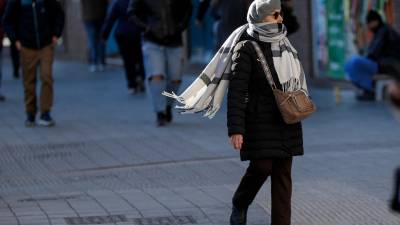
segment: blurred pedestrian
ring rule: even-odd
[[[195,22],[197,26],[203,26],[204,18],[207,12],[210,7],[212,1],[213,5],[214,3],[215,5],[216,1],[206,0],[200,0],[197,13]],[[213,17],[212,32],[212,36],[214,37],[213,42],[213,49],[218,50],[220,46],[217,46],[217,39],[216,41],[218,27],[219,21],[222,18],[216,13],[215,7],[211,6],[211,9],[215,9],[214,10],[211,10],[211,16]]]
[[[210,6],[211,0],[200,0],[199,3],[198,10],[196,16],[196,23],[201,26],[204,20],[205,15]],[[212,12],[211,14],[214,20],[219,20],[220,18],[220,16],[215,14]],[[213,2],[215,2],[214,0]]]
[[[368,12],[366,19],[368,28],[373,34],[373,39],[369,46],[366,56],[355,56],[346,62],[345,70],[353,84],[362,90],[362,94],[357,95],[357,100],[375,100],[374,85],[373,77],[378,74],[387,74],[396,77],[400,77],[400,34],[387,24],[383,22],[382,18],[378,12],[372,10]]]
[[[227,106],[228,104],[227,119],[228,133],[231,143],[235,149],[240,151],[241,160],[250,162],[249,166],[240,183],[232,199],[233,205],[230,220],[230,225],[246,225],[248,208],[267,179],[271,176],[271,224],[278,225],[291,225],[292,167],[293,156],[304,155],[302,128],[301,122],[290,124],[285,123],[276,101],[272,87],[283,92],[302,91],[308,95],[308,89],[304,72],[296,50],[287,38],[287,31],[283,21],[280,0],[255,0],[248,9],[247,18],[248,23],[238,28],[229,36],[220,49],[196,80],[180,95],[164,93],[180,102],[184,113],[193,113],[206,111],[205,116],[213,118],[220,108],[223,101],[226,88],[228,88]],[[272,76],[275,85],[269,83],[267,76]]]
[[[395,175],[394,192],[391,204],[392,211],[393,210],[397,212],[400,213],[400,169],[399,167],[396,171]]]
[[[0,23],[0,102],[4,102],[6,99],[2,92],[2,63],[3,59],[2,54],[3,45],[4,31],[2,23]],[[0,18],[2,18],[4,13],[4,11],[6,4],[6,0],[0,0]]]
[[[143,85],[144,77],[143,59],[141,47],[141,32],[137,26],[133,22],[129,20],[127,9],[129,4],[129,0],[114,0],[111,6],[102,30],[102,37],[103,41],[107,40],[116,21],[117,25],[114,35],[116,40],[124,63],[125,73],[129,91],[133,94],[143,91],[144,89]]]
[[[220,48],[224,42],[235,29],[242,25],[247,24],[246,17],[247,10],[253,0],[211,0],[211,6],[214,13],[212,13],[220,17],[217,29],[217,48]]]
[[[281,8],[282,8],[282,12],[283,18],[284,18],[283,23],[287,29],[287,35],[290,35],[296,32],[297,32],[300,27],[299,22],[298,24],[297,18],[294,14],[294,9],[292,0],[283,0]]]
[[[15,42],[17,48],[21,54],[21,60],[23,72],[23,79],[25,99],[25,109],[27,114],[27,118],[25,124],[28,128],[35,125],[35,119],[37,111],[36,94],[36,90],[37,70],[40,70],[41,87],[40,102],[40,116],[39,125],[46,126],[52,126],[55,124],[50,114],[53,103],[53,79],[52,68],[54,57],[54,49],[63,30],[64,24],[64,13],[58,0],[9,0],[6,7],[4,18],[4,27],[8,37]]]
[[[101,30],[106,16],[108,4],[108,0],[81,0],[81,8],[82,16],[87,34],[89,53],[89,72],[103,71],[105,68],[105,43],[101,41]]]
[[[129,7],[128,12],[132,19],[144,32],[142,46],[146,77],[147,89],[152,102],[153,108],[157,116],[157,126],[163,126],[172,121],[172,107],[173,101],[161,95],[164,90],[171,92],[177,92],[181,84],[183,64],[183,50],[182,33],[188,26],[192,11],[192,4],[191,0],[131,0]]]

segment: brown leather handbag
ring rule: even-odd
[[[255,49],[260,60],[267,79],[273,91],[274,96],[278,107],[284,120],[288,124],[293,124],[301,121],[309,116],[317,110],[316,106],[313,102],[308,95],[305,90],[292,91],[284,92],[278,89],[276,86],[264,55],[261,50],[259,46],[255,41],[251,41]]]

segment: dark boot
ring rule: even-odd
[[[165,114],[161,112],[158,112],[157,115],[157,125],[158,127],[162,127],[166,125],[166,123]]]
[[[393,198],[395,199],[392,199],[391,205],[391,209],[396,212],[400,213],[400,203],[399,199]]]
[[[246,225],[247,219],[247,208],[242,210],[243,209],[239,209],[234,206],[232,208],[232,213],[230,217],[230,225]]]
[[[171,106],[167,106],[166,109],[165,114],[165,118],[166,122],[170,123],[170,121],[171,123],[173,118],[172,113],[172,108]]]
[[[356,99],[359,101],[374,101],[375,99],[375,93],[370,91],[363,91],[362,93],[356,96]]]
[[[395,176],[395,180],[394,191],[393,198],[391,202],[391,209],[396,212],[400,213],[400,169],[397,169]]]
[[[25,126],[29,128],[34,127],[35,125],[35,115],[33,114],[27,114],[27,118],[25,122]]]

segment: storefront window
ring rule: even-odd
[[[355,54],[363,54],[371,38],[371,34],[365,29],[365,19],[367,12],[371,9],[377,10],[389,24],[393,24],[394,20],[393,0],[313,0],[313,26],[314,32],[315,68],[319,77],[327,77],[337,79],[345,79],[344,66],[346,59]]]

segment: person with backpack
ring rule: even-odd
[[[54,49],[62,33],[64,26],[64,13],[60,4],[57,0],[8,0],[3,20],[5,32],[11,41],[15,42],[17,48],[21,54],[21,61],[23,73],[23,78],[25,105],[25,109],[27,116],[25,124],[28,128],[34,126],[37,112],[38,111],[36,89],[37,72],[39,69],[41,82],[40,105],[40,118],[38,124],[44,126],[53,126],[55,123],[50,113],[53,105],[54,92],[53,87],[53,78],[52,69],[54,58]]]
[[[143,33],[143,38],[142,49],[143,51],[147,90],[151,100],[156,117],[156,123],[159,128],[172,121],[172,105],[173,101],[162,96],[162,91],[167,90],[173,92],[177,92],[182,81],[183,59],[183,44],[182,33],[188,27],[192,11],[192,4],[191,0],[130,0],[128,11],[131,20],[135,22],[137,26],[141,28]]]

